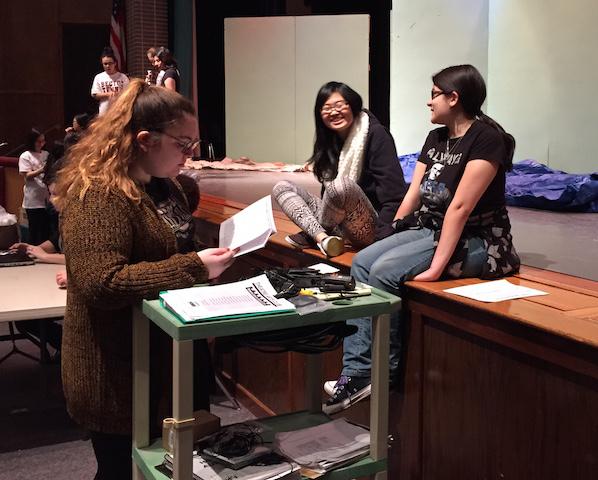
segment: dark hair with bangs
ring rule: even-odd
[[[173,68],[177,68],[177,63],[169,49],[165,47],[160,47],[156,53],[156,57],[162,62],[163,62],[166,67]]]
[[[354,118],[357,118],[363,107],[363,102],[361,96],[354,90],[345,83],[335,81],[331,81],[322,86],[318,92],[314,108],[315,130],[315,139],[312,157],[307,162],[313,166],[314,173],[320,182],[337,178],[339,157],[342,148],[343,142],[339,136],[333,131],[326,127],[322,119],[321,112],[322,107],[332,94],[338,92],[349,105]]]

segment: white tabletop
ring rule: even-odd
[[[57,272],[65,269],[64,265],[36,263],[35,265],[14,267],[0,267],[0,322],[34,319],[60,317],[64,315],[66,303],[66,289],[61,289],[57,286],[55,278]]]

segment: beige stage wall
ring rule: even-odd
[[[367,107],[369,69],[369,15],[344,15],[338,16],[265,17],[255,18],[225,18],[226,134],[227,155],[233,157],[246,156],[260,162],[302,163],[310,157],[313,148],[314,128],[314,103],[317,92],[324,83],[332,80],[345,82],[361,94]]]
[[[475,64],[487,80],[488,94],[485,110],[515,136],[517,143],[515,161],[531,158],[555,168],[573,172],[589,172],[598,170],[598,163],[593,148],[596,127],[595,108],[597,101],[594,92],[598,83],[598,57],[594,51],[598,41],[598,11],[595,0],[429,0],[394,0],[391,18],[391,129],[400,155],[418,151],[432,126],[429,122],[429,112],[425,104],[429,95],[432,74],[446,66],[463,63]]]

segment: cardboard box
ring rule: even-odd
[[[205,410],[194,411],[192,426],[193,430],[193,440],[195,444],[198,440],[219,430],[221,425],[220,418]],[[165,418],[163,422],[162,443],[165,450],[172,454],[173,452],[174,438],[175,422],[173,418]],[[179,428],[183,428],[182,424]]]

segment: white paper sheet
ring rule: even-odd
[[[276,232],[276,229],[272,213],[271,197],[268,195],[248,206],[244,209],[221,223],[219,235],[219,247],[233,249],[238,248],[241,250],[234,256],[239,256],[264,247],[272,234]]]
[[[308,268],[316,270],[323,274],[327,274],[336,273],[340,271],[339,269],[330,265],[323,263],[320,263],[309,266]]]
[[[465,297],[484,302],[498,302],[513,299],[544,295],[549,293],[527,287],[512,284],[505,279],[500,280],[492,281],[471,285],[453,288],[444,290],[445,292]]]

